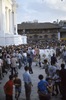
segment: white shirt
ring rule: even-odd
[[[55,81],[56,82],[60,82],[61,81],[59,75],[55,74],[53,77],[53,78]]]
[[[11,64],[11,59],[9,58],[7,58],[7,64]]]

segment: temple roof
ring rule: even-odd
[[[55,29],[59,29],[61,27],[57,24],[49,23],[50,22],[46,23],[24,23],[18,24],[18,30],[25,29],[53,29],[51,28]]]

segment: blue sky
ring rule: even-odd
[[[58,18],[59,22],[61,20],[66,20],[66,0],[61,1],[63,0],[16,0],[17,4],[18,4],[17,13],[17,23],[25,22],[32,21],[33,23],[34,20],[38,20],[38,22],[52,22],[57,20]]]

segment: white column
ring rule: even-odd
[[[5,7],[5,31],[7,34],[7,7]]]
[[[5,7],[5,31],[6,29],[5,33],[8,33],[9,29],[9,14],[8,9],[9,8]]]
[[[5,4],[4,0],[0,0],[0,45],[5,45]]]
[[[12,12],[13,11],[9,10],[9,31],[11,35],[12,33]]]
[[[8,9],[8,16],[9,26],[8,30],[10,35],[11,29],[11,11],[12,10]]]
[[[11,30],[10,27],[11,22],[10,15],[10,8],[9,11],[9,34]]]
[[[58,32],[58,40],[60,40],[60,32]]]
[[[13,33],[12,28],[12,11],[6,7],[5,8],[5,32],[8,33],[12,34]]]
[[[12,31],[14,35],[14,12],[12,12]]]
[[[18,35],[17,30],[17,24],[16,21],[17,23],[16,18],[17,18],[16,15],[16,7],[17,9],[16,1],[14,0],[13,3],[13,11],[14,23],[14,34],[17,35]]]
[[[9,33],[12,34],[13,33],[12,26],[12,12],[9,8]]]
[[[4,36],[5,34],[4,30],[5,32],[5,24],[4,26],[5,22],[5,7],[4,0],[0,0],[0,36]]]
[[[1,20],[2,8],[2,4],[1,0],[0,1],[0,32],[1,30]]]
[[[7,7],[7,33],[9,33],[9,9]]]
[[[12,15],[12,27],[13,33],[15,36],[17,32],[16,27],[15,20],[16,20],[15,16],[15,12],[13,10]]]
[[[17,23],[16,18],[16,12],[14,10],[14,34],[17,35],[17,24],[16,21]]]

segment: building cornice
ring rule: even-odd
[[[6,0],[11,4],[13,4],[13,1],[11,0]]]
[[[18,5],[15,0],[12,0],[12,10],[15,11],[16,11],[16,8],[17,10]]]

